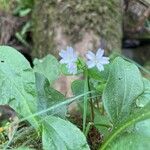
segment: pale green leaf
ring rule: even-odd
[[[104,136],[105,139],[106,137],[107,136],[110,134],[110,130],[112,127],[112,125],[107,115],[100,115],[102,114],[98,111],[95,111],[95,115],[94,122],[95,127],[97,128],[100,133],[100,134]]]
[[[149,102],[146,106],[136,112],[132,114],[126,119],[121,123],[116,126],[113,130],[112,132],[109,136],[99,148],[98,150],[104,150],[108,148],[117,138],[118,137],[122,135],[124,131],[130,127],[131,126],[135,125],[137,122],[142,121],[148,119],[150,119],[150,104]],[[146,135],[145,138],[147,138]]]
[[[137,99],[137,106],[142,107],[143,107],[148,103],[150,103],[150,81],[144,78],[143,80],[144,84],[144,91],[142,95]],[[135,129],[137,133],[138,133],[142,136],[150,137],[150,119],[149,119],[139,122],[135,125]]]
[[[150,118],[143,121],[139,122],[135,125],[136,132],[140,134],[141,136],[145,136],[150,138]]]
[[[35,59],[34,62],[34,70],[35,72],[43,74],[48,80],[49,80],[50,84],[54,81],[57,80],[60,74],[60,68],[59,63],[55,57],[49,54],[50,55],[48,55],[45,57],[41,59]]]
[[[108,150],[149,150],[150,148],[150,138],[149,138],[142,136],[139,135],[134,133],[130,133],[132,134],[126,134],[128,135],[123,134],[123,136],[121,136],[117,139],[115,139],[117,140],[106,149]]]
[[[109,116],[111,120],[114,124],[116,124],[126,118],[130,115],[132,109],[132,105],[133,105],[140,94],[142,94],[143,90],[143,83],[141,75],[137,67],[133,64],[126,61],[119,57],[117,57],[113,62],[110,68],[111,68],[109,74],[108,83],[107,81],[106,87],[103,93],[102,99],[103,99],[105,109]]]
[[[37,108],[36,102],[35,99],[37,95],[36,96],[35,78],[34,73],[31,68],[29,62],[16,50],[10,47],[6,46],[0,46],[0,104],[7,104],[11,106],[14,110],[22,116],[25,117],[31,115],[36,112]],[[30,118],[29,120],[31,124],[37,127],[38,125],[35,119],[36,118]]]
[[[82,150],[89,150],[89,147],[86,141],[86,139],[82,132],[74,125],[71,123],[62,119],[56,117],[50,116],[46,118],[45,119],[43,122],[43,128],[42,137],[43,149],[46,150]]]
[[[138,107],[143,107],[148,103],[150,102],[150,81],[148,79],[144,78],[143,77],[144,88],[144,92],[137,98],[136,103]]]
[[[95,67],[88,70],[88,73],[91,78],[102,81],[106,81],[108,79],[110,67],[110,64],[104,66],[104,71],[101,71],[101,72]]]
[[[76,80],[72,82],[71,87],[72,91],[74,95],[74,96],[78,96],[78,95],[86,93],[85,88],[87,91],[88,86],[87,88],[85,84],[86,84],[86,81],[84,80]],[[82,97],[79,99],[84,100],[79,103],[79,107],[82,113],[85,111],[84,109],[85,107],[85,103],[84,98],[86,97]],[[86,107],[87,111],[86,109],[86,114],[88,116],[90,116],[90,110],[89,103],[86,102],[87,104],[86,103],[87,107],[86,105],[87,109]]]
[[[21,17],[27,16],[32,10],[30,9],[32,8],[28,8],[20,10],[19,15]]]
[[[72,82],[71,87],[73,94],[76,96],[84,93],[84,88],[85,80],[74,80],[76,81]]]
[[[36,84],[38,96],[38,101],[37,99],[38,105],[38,111],[45,110],[64,101],[65,100],[65,96],[56,90],[51,87],[50,86],[49,82],[42,74],[36,73],[35,72],[36,80]],[[54,109],[54,110],[47,113],[48,114],[52,114],[59,115],[61,117],[65,117],[67,111],[67,107],[65,104],[63,107],[56,109]]]

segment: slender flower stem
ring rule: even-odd
[[[91,122],[94,122],[94,107],[92,98],[92,94],[90,92],[89,96],[90,94],[90,100],[91,114]],[[88,79],[88,90],[91,91],[89,79],[89,76]]]
[[[86,124],[87,110],[88,96],[89,95],[84,95],[84,105],[83,118],[83,133],[87,132],[86,131]],[[87,70],[86,69],[84,75],[85,73],[85,79],[84,88],[84,92],[85,94],[88,90],[88,81]]]

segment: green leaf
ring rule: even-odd
[[[31,8],[27,8],[25,9],[21,9],[19,12],[19,16],[22,17],[26,16],[33,10]]]
[[[22,44],[28,48],[30,48],[30,46],[26,40],[24,38],[18,31],[17,33],[16,31],[15,36],[19,42],[23,43]]]
[[[132,108],[132,106],[143,91],[143,83],[140,72],[139,71],[137,67],[133,64],[126,61],[119,57],[118,57],[113,61],[110,71],[108,81],[106,85],[106,87],[103,93],[102,97],[104,104],[105,109],[113,123],[116,124],[129,116],[131,112]]]
[[[84,93],[84,88],[85,80],[76,80],[72,82],[71,88],[74,95],[76,96]]]
[[[76,80],[72,82],[71,88],[74,95],[75,96],[77,96],[83,94],[87,92],[87,88],[89,87],[86,87],[86,81],[84,80]],[[87,106],[86,111],[86,115],[89,116],[90,116],[90,110],[89,103],[85,104],[85,102],[86,101],[88,101],[84,99],[88,97],[85,95],[86,96],[79,98],[82,100],[85,100],[83,101],[81,101],[79,104],[80,111],[83,113],[85,110],[84,109],[86,104],[87,105],[86,108]]]
[[[85,80],[76,80],[72,83],[71,87],[74,95],[77,96],[84,93],[88,92],[88,81],[87,76]],[[89,106],[88,99],[88,95],[85,95],[83,98],[84,101],[80,103],[79,102],[79,107],[83,115],[83,126],[82,124],[83,128],[83,132],[85,133],[86,132],[86,128],[87,116],[90,116]]]
[[[146,120],[139,122],[135,125],[135,129],[137,133],[138,133],[142,136],[145,136],[150,138],[150,119],[146,119]]]
[[[82,132],[75,126],[71,123],[62,119],[55,117],[51,116],[46,118],[45,119],[43,122],[43,128],[42,137],[43,149],[46,150],[50,150],[48,149],[55,150],[89,150],[89,147],[86,141],[86,139]]]
[[[116,139],[117,140],[106,149],[110,150],[146,150],[150,149],[150,138],[149,138],[142,136],[139,135],[134,133],[130,133],[132,134],[129,134],[121,136],[120,137]]]
[[[116,139],[118,137],[124,132],[124,130],[131,126],[136,124],[137,122],[145,120],[150,118],[150,103],[147,104],[147,105],[135,113],[131,114],[128,118],[121,123],[116,126],[113,130],[109,137],[106,139],[101,147],[99,147],[99,150],[104,150],[110,146]]]
[[[42,59],[35,59],[34,62],[34,71],[42,74],[49,80],[50,84],[54,83],[52,82],[56,80],[57,80],[60,74],[60,68],[59,63],[55,57],[49,54],[50,55],[48,55]]]
[[[25,117],[31,115],[36,112],[37,108],[36,102],[35,99],[37,95],[36,96],[35,78],[34,73],[31,68],[29,62],[16,50],[10,47],[6,46],[0,46],[0,104],[7,104],[11,106],[14,110],[22,116]],[[29,120],[31,124],[35,127],[39,126],[38,125],[35,118],[30,118]]]
[[[102,94],[104,90],[106,85],[106,81],[97,80],[93,79],[90,79],[90,83],[91,87],[90,85],[91,91],[92,89],[94,90],[99,94],[97,95],[102,95]]]
[[[108,79],[110,67],[110,64],[104,66],[104,71],[101,71],[101,72],[95,67],[91,69],[88,70],[88,73],[89,77],[90,77],[97,80],[106,81]]]
[[[60,103],[64,101],[65,100],[65,96],[51,87],[50,86],[49,81],[41,74],[37,73],[35,74],[36,80],[36,84],[38,96],[38,111],[45,110],[50,107]],[[67,110],[67,106],[65,105],[62,107],[49,112],[48,114],[54,114],[58,115],[62,117],[65,117],[66,115]]]
[[[148,79],[144,78],[143,77],[144,89],[144,93],[143,91],[142,95],[140,95],[136,101],[137,106],[139,107],[143,107],[148,103],[150,102],[150,81]]]
[[[66,65],[67,64],[60,64],[61,73],[67,76],[68,74],[68,76],[71,75],[68,71],[68,69]]]
[[[27,32],[31,30],[32,22],[31,21],[27,21],[29,22],[25,22],[27,23],[22,27],[21,32],[20,34],[24,37],[25,37]]]
[[[102,114],[98,111],[95,111],[95,115],[94,122],[95,127],[97,128],[101,135],[102,133],[105,139],[110,133],[110,129],[112,128],[112,124],[111,124],[109,119],[107,115],[100,115]]]
[[[144,78],[143,80],[144,84],[144,91],[142,95],[138,98],[136,104],[138,105],[136,106],[143,107],[147,104],[150,103],[150,81]],[[135,129],[137,133],[138,133],[142,136],[150,137],[150,119],[149,119],[139,122],[135,125]]]

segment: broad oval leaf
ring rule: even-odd
[[[26,58],[22,55],[16,50],[10,47],[6,46],[0,46],[0,104],[7,104],[11,106],[14,110],[22,116],[25,117],[31,115],[36,112],[37,107],[35,99],[36,97],[35,78],[34,73],[31,68],[29,62],[25,59]],[[33,118],[29,119],[30,123],[36,127],[38,126],[38,124],[35,119],[36,118]]]
[[[43,74],[48,80],[49,80],[50,84],[57,79],[58,79],[58,78],[60,74],[60,67],[59,63],[55,57],[49,54],[50,55],[48,55],[45,57],[41,59],[35,59],[34,62],[34,70],[35,72]]]
[[[103,93],[102,97],[104,104],[105,109],[109,116],[111,120],[114,124],[116,124],[129,116],[133,104],[141,93],[143,92],[143,83],[141,75],[137,67],[133,64],[126,61],[119,57],[117,57],[113,62],[111,67],[110,68],[109,76],[108,81],[106,85],[106,87]]]
[[[48,149],[55,150],[89,150],[89,147],[86,141],[86,139],[82,132],[74,125],[68,121],[66,121],[57,117],[49,116],[48,118],[47,116],[43,122],[43,128],[42,137],[43,149],[46,150],[50,150]]]

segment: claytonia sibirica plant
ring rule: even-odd
[[[0,128],[5,130],[0,131],[0,149],[14,149],[18,148],[18,144],[30,146],[34,143],[36,136],[41,143],[38,149],[49,150],[89,150],[93,148],[97,150],[124,150],[124,148],[132,150],[149,150],[150,148],[150,81],[142,76],[137,66],[133,63],[119,56],[111,56],[111,60],[110,58],[103,56],[105,51],[99,48],[95,54],[89,50],[86,55],[87,60],[86,61],[77,55],[73,48],[68,46],[66,50],[62,50],[59,54],[62,58],[59,62],[55,57],[50,54],[43,58],[34,60],[34,66],[32,69],[26,58],[15,49],[7,46],[0,46],[0,106],[5,108],[8,105],[13,108],[20,122],[24,121],[28,122],[23,130],[19,128],[18,130],[14,129],[9,140],[6,136],[8,132],[4,129],[8,118],[3,120],[3,116],[9,115],[0,109],[0,113],[2,113],[2,117],[0,117]],[[68,99],[65,95],[55,89],[53,84],[62,75],[80,75],[80,77],[71,83],[72,97]],[[68,111],[68,105],[74,101],[78,104],[78,109],[80,117],[71,115],[74,113],[70,113],[70,117],[66,114]],[[14,124],[10,123],[11,131]],[[80,119],[82,117],[82,123],[78,124]],[[26,128],[29,128],[29,132],[25,132]],[[30,132],[33,127],[36,131]],[[80,125],[80,130],[76,125]],[[27,140],[28,136],[32,139]],[[30,133],[31,135],[23,136]],[[75,117],[75,121],[71,119]],[[28,144],[31,140],[33,142]]]
[[[102,56],[104,55],[104,50],[100,48],[99,48],[95,55],[93,52],[89,51],[88,51],[86,55],[87,61],[87,62],[82,64],[84,64],[84,67],[80,68],[83,70],[83,75],[86,79],[85,86],[87,86],[87,90],[86,92],[90,91],[90,89],[88,73],[87,69],[89,68],[90,69],[96,66],[99,72],[104,70],[104,66],[105,64],[109,64],[109,59],[110,58]],[[77,61],[78,59],[76,54],[73,48],[71,47],[67,47],[67,50],[61,50],[59,54],[62,58],[60,61],[61,64],[66,64],[67,69],[70,74],[77,74],[77,65],[78,65]],[[91,120],[93,123],[94,119],[94,104],[92,99],[90,100],[91,112]],[[83,121],[83,132],[85,132],[86,114],[85,110],[84,112],[83,115],[84,116]],[[84,104],[84,110],[87,108],[87,103]],[[90,95],[91,97],[91,94]]]

